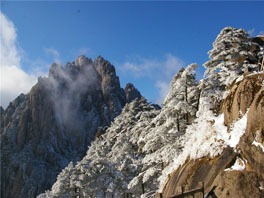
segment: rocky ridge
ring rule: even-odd
[[[141,95],[132,84],[128,84],[129,90],[125,90],[120,87],[119,79],[116,74],[114,66],[100,56],[93,61],[85,56],[80,56],[73,62],[69,62],[64,66],[54,63],[50,68],[48,77],[40,77],[37,84],[32,88],[29,94],[22,94],[13,101],[9,105],[5,110],[1,108],[1,197],[34,197],[50,187],[55,180],[57,175],[70,161],[74,162],[81,159],[87,150],[88,145],[94,140],[98,127],[103,127],[109,126],[111,122],[121,111],[125,104],[137,98],[141,98]]]

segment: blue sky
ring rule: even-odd
[[[64,64],[68,61],[74,61],[78,55],[83,54],[94,59],[100,55],[111,62],[115,66],[123,88],[127,82],[132,82],[150,102],[157,102],[161,103],[168,90],[171,79],[180,68],[194,62],[198,63],[200,67],[197,75],[200,79],[203,74],[202,64],[209,59],[207,53],[212,47],[212,43],[222,28],[229,26],[246,29],[254,36],[264,31],[263,21],[264,17],[264,2],[244,2],[240,1],[228,2],[203,1],[199,2],[169,1],[164,2],[158,1],[114,2],[66,1],[1,1],[1,34],[6,36],[1,36],[1,105],[5,106],[21,92],[27,92],[36,81],[38,75],[46,75],[49,67],[54,61]]]

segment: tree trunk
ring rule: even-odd
[[[142,194],[145,194],[144,183],[142,183]]]
[[[198,92],[197,105],[196,107],[198,111],[200,103],[201,90],[199,90]]]
[[[180,127],[179,114],[177,112],[177,127],[178,133],[180,131]]]

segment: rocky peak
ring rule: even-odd
[[[116,72],[114,66],[109,62],[100,56],[94,60],[94,66],[96,69],[100,77],[101,81],[101,87],[103,95],[105,98],[109,98],[111,100],[114,98],[112,97],[117,97],[122,101],[122,107],[125,103],[125,94],[123,90],[122,88],[121,90],[119,78],[116,74]],[[120,90],[117,92],[113,91],[115,90]]]
[[[1,117],[4,112],[4,110],[2,106],[0,106],[0,113]]]
[[[60,73],[58,72],[61,70],[61,66],[59,64],[55,63],[53,63],[50,68],[49,71],[48,77],[49,76],[50,77],[54,77],[54,78],[58,77]]]
[[[88,58],[84,55],[80,55],[75,61],[75,65],[80,67],[84,67],[88,65],[92,65],[93,62],[92,59]]]
[[[114,66],[109,62],[102,57],[100,56],[98,57],[94,60],[94,63],[95,67],[100,75],[100,76],[104,77],[105,76],[110,76],[114,77],[116,76],[116,72]]]
[[[52,78],[58,81],[68,81],[72,80],[74,81],[79,78],[85,79],[85,78],[90,80],[93,76],[94,79],[93,80],[98,76],[96,69],[94,68],[93,61],[89,58],[88,58],[83,55],[80,55],[76,60],[72,62],[68,62],[65,66],[60,65],[62,64],[54,63],[52,64],[49,71],[49,78]]]
[[[55,63],[51,65],[48,77],[40,77],[37,84],[31,89],[30,93],[26,95],[22,94],[8,106],[6,110],[1,109],[1,193],[1,197],[33,197],[51,187],[61,169],[65,167],[70,161],[74,162],[81,159],[87,150],[88,145],[94,140],[98,127],[104,128],[110,124],[117,115],[119,115],[122,109],[127,102],[125,92],[120,86],[119,79],[116,74],[114,66],[100,56],[94,61],[82,55],[72,62],[68,62],[65,66]]]
[[[129,103],[137,98],[138,99],[140,99],[142,96],[140,92],[135,87],[132,83],[128,83],[125,88],[126,99],[128,103]]]

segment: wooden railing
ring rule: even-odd
[[[204,192],[204,182],[201,182],[201,187],[199,188],[189,190],[185,190],[185,188],[183,185],[181,188],[181,193],[176,195],[171,196],[170,198],[183,198],[187,196],[190,196],[195,197],[196,194],[201,193],[203,198],[204,198],[205,193]]]

